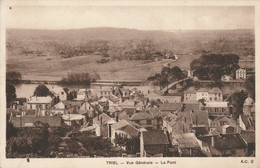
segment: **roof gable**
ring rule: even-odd
[[[164,134],[164,131],[160,130],[158,131],[147,131],[143,132],[143,137],[144,145],[168,145],[169,143],[168,139],[166,134]]]

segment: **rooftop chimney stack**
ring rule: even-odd
[[[211,144],[214,148],[214,136],[212,136],[211,139]]]
[[[196,115],[196,126],[198,126],[198,115]]]
[[[116,122],[120,121],[119,120],[118,113],[116,113]]]

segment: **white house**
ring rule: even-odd
[[[77,93],[77,100],[84,100],[86,97],[87,89],[79,89]]]
[[[54,95],[54,96],[59,98],[61,100],[59,101],[67,100],[67,94],[64,90],[63,88],[52,87],[50,90]]]
[[[140,111],[144,110],[145,106],[143,102],[141,101],[139,101],[135,106],[137,111]]]
[[[225,82],[233,80],[234,79],[230,76],[228,75],[224,75],[221,77],[221,81]]]
[[[236,71],[236,79],[241,80],[245,80],[246,78],[246,70],[241,68],[237,70]]]
[[[93,118],[93,125],[95,128],[95,130],[96,136],[111,137],[111,132],[109,132],[109,128],[111,125],[112,124],[117,122],[112,118],[107,115],[108,114],[103,113],[97,116],[98,117]]]
[[[53,115],[60,114],[62,115],[71,113],[70,114],[74,113],[73,112],[73,107],[71,103],[69,102],[71,101],[67,101],[65,100],[63,101],[62,101],[54,105],[51,111],[52,116]]]
[[[146,131],[148,131],[147,130],[132,122],[128,121],[127,121],[123,119],[116,123],[112,124],[111,125],[111,134],[110,139],[111,137],[111,142],[114,143],[114,141],[116,138],[116,136],[126,137],[127,138],[131,138],[136,136],[140,133],[138,132]]]
[[[50,115],[50,110],[53,104],[54,103],[52,98],[49,96],[45,97],[41,97],[33,96],[35,97],[30,97],[27,101],[27,109],[32,109],[36,110],[36,114],[41,116]]]
[[[211,88],[213,89],[209,90],[208,95],[208,101],[223,101],[223,93],[219,88],[215,87],[216,88]]]
[[[64,114],[66,115],[62,115],[62,117],[64,121],[64,123],[71,126],[76,125],[81,125],[79,126],[87,124],[86,123],[86,116],[78,114]]]
[[[244,101],[243,108],[243,114],[246,115],[251,115],[252,109],[254,106],[254,101],[250,96]]]
[[[201,99],[204,99],[206,102],[208,99],[208,90],[205,88],[199,88],[201,89],[197,90],[196,95],[197,101]]]
[[[188,89],[184,91],[184,103],[185,101],[189,101],[192,100],[190,101],[197,100],[197,98],[196,89],[192,87],[188,88]]]

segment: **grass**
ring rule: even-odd
[[[56,56],[44,56],[40,57],[32,55],[30,56],[20,55],[18,56],[12,56],[11,59],[7,59],[7,70],[18,71],[23,75],[23,79],[34,80],[59,80],[70,72],[96,72],[101,75],[101,79],[110,80],[141,80],[145,81],[148,77],[156,73],[160,73],[163,64],[170,60],[164,60],[155,62],[143,60],[132,60],[112,61],[103,64],[99,64],[95,61],[100,60],[101,56],[93,55],[82,56],[64,59]],[[181,55],[180,59],[171,64],[172,66],[176,65],[184,69],[189,69],[190,62],[195,58],[199,56],[189,55]]]

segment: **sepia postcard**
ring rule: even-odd
[[[141,1],[108,1],[26,0],[1,1],[1,26],[0,107],[1,111],[0,162],[0,168],[58,167],[65,168],[108,167],[112,168],[125,167],[197,167],[260,168],[258,135],[259,125],[259,99],[257,85],[259,73],[256,67],[259,53],[260,1],[165,1],[161,0]]]

